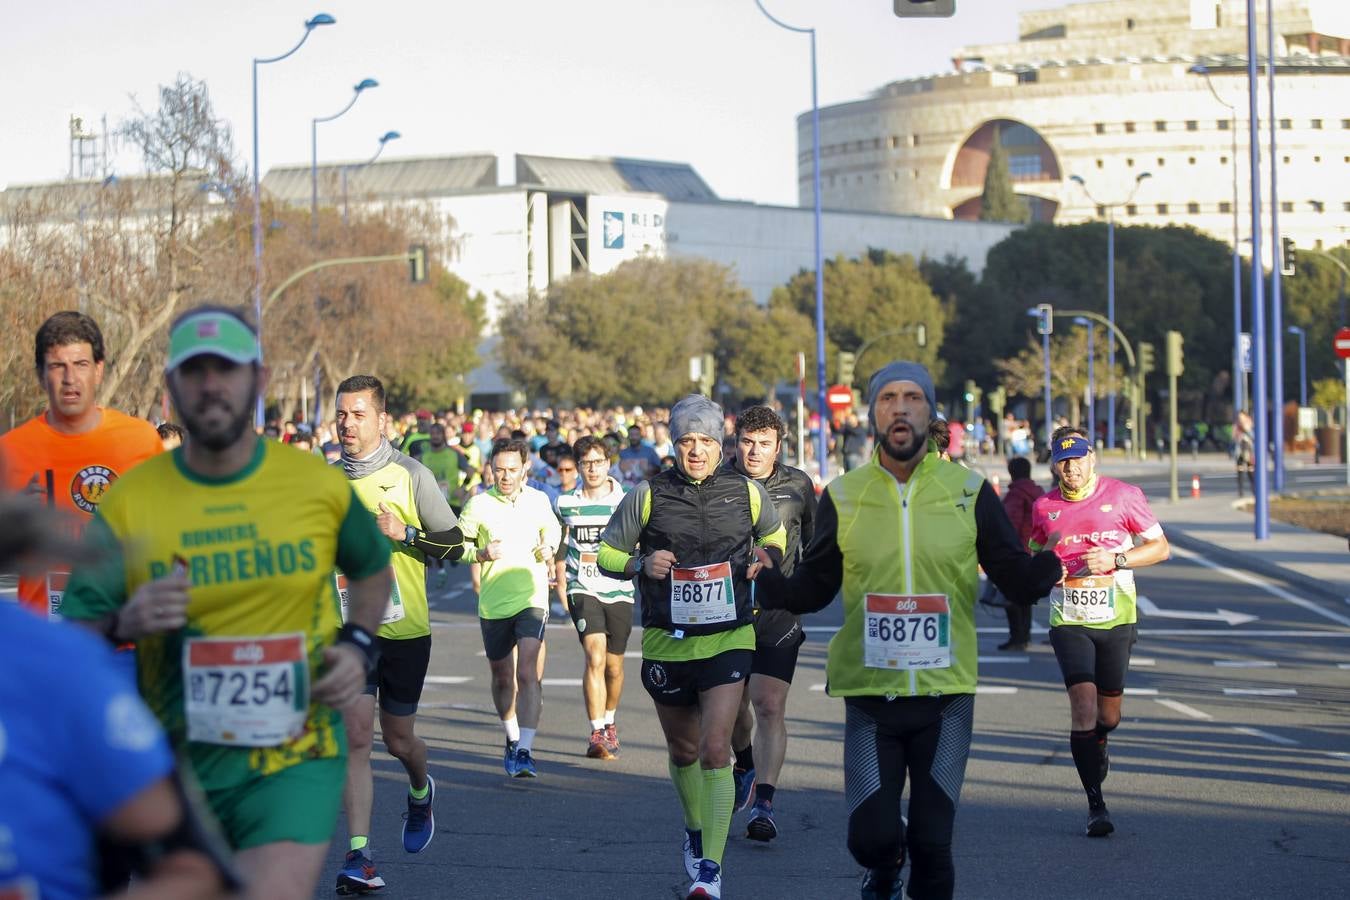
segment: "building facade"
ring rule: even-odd
[[[1108,0],[1022,14],[1015,43],[957,48],[951,73],[890,83],[865,99],[821,109],[822,198],[829,208],[977,220],[992,142],[1003,143],[1016,192],[1027,202],[1033,221],[1072,223],[1113,215],[1123,224],[1187,224],[1229,243],[1249,232],[1249,159],[1245,1],[1231,0]],[[1350,4],[1340,0],[1275,0],[1276,125],[1281,233],[1303,246],[1325,248],[1350,241]],[[809,112],[798,119],[799,195],[804,206],[812,201],[811,123]],[[1262,82],[1259,107],[1263,171],[1269,148],[1267,91]],[[1265,14],[1258,23],[1264,59]]]

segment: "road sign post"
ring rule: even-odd
[[[1346,461],[1346,484],[1350,487],[1350,327],[1341,326],[1336,333],[1333,340],[1333,348],[1336,355],[1342,360],[1346,392],[1344,416],[1342,422],[1342,439],[1346,442],[1343,452],[1343,457]]]

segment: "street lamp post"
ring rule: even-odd
[[[1237,150],[1237,106],[1226,102],[1218,93],[1212,81],[1208,68],[1202,65],[1191,66],[1190,72],[1203,75],[1211,93],[1219,104],[1230,110],[1230,121],[1232,185],[1232,216],[1233,238],[1232,261],[1233,303],[1233,357],[1232,372],[1234,407],[1234,414],[1245,407],[1245,376],[1242,363],[1241,334],[1242,330],[1240,241],[1239,232],[1239,184]]]
[[[1300,376],[1300,408],[1306,408],[1308,404],[1307,393],[1306,350],[1306,335],[1303,328],[1291,325],[1287,327],[1287,332],[1298,336],[1299,342],[1300,364],[1299,368]]]
[[[1254,538],[1266,541],[1269,537],[1269,509],[1267,455],[1267,411],[1265,337],[1264,278],[1261,267],[1262,226],[1258,99],[1255,0],[1246,0],[1249,127],[1249,156],[1251,200],[1251,231],[1253,251],[1252,278],[1252,329],[1253,365],[1252,404],[1253,408],[1255,465],[1253,475],[1254,515]]]
[[[1272,257],[1271,284],[1271,318],[1272,350],[1271,371],[1272,413],[1271,422],[1274,459],[1274,488],[1277,493],[1283,490],[1285,477],[1284,454],[1284,378],[1282,330],[1282,244],[1279,223],[1277,125],[1275,101],[1275,42],[1273,0],[1267,0],[1267,81],[1269,101],[1268,105],[1270,154],[1269,167],[1271,186],[1271,235]]]
[[[1095,352],[1095,330],[1092,322],[1084,317],[1074,317],[1074,322],[1087,328],[1088,382],[1088,396],[1087,409],[1088,433],[1094,446],[1096,442],[1095,423],[1095,385],[1094,374]]]
[[[341,183],[343,206],[342,220],[345,228],[348,223],[348,179],[349,173],[360,170],[374,163],[382,153],[385,146],[389,141],[401,138],[401,133],[397,131],[389,131],[379,138],[379,146],[376,152],[369,159],[362,163],[354,165],[343,166],[341,170]]]
[[[1053,431],[1051,372],[1050,336],[1050,327],[1043,327],[1042,333],[1044,380],[1044,400],[1045,446],[1049,448]],[[1038,318],[1042,315],[1042,311],[1037,308],[1027,309],[1027,315]]]
[[[253,290],[255,311],[255,324],[258,330],[260,349],[263,345],[262,336],[262,300],[263,266],[262,227],[260,198],[258,100],[258,66],[283,61],[301,48],[316,27],[336,24],[335,17],[321,12],[305,22],[305,33],[297,43],[286,53],[271,58],[252,58],[252,182],[254,217],[252,234],[255,275]],[[256,427],[262,428],[264,403],[261,394],[258,400],[255,418]]]
[[[1108,262],[1107,318],[1111,325],[1115,324],[1115,264],[1114,209],[1130,204],[1143,181],[1152,177],[1150,172],[1142,172],[1136,178],[1129,196],[1121,201],[1109,204],[1099,202],[1090,192],[1084,179],[1077,175],[1071,176],[1071,180],[1078,185],[1093,204],[1106,210],[1108,229]],[[1115,344],[1113,340],[1108,347],[1109,386],[1107,416],[1106,449],[1115,449],[1116,396],[1115,371]],[[1136,444],[1140,446],[1144,436],[1136,435]],[[1142,403],[1142,397],[1137,401]]]
[[[317,219],[317,124],[330,122],[339,118],[351,109],[364,90],[378,86],[378,82],[372,78],[365,78],[353,87],[354,92],[351,98],[343,108],[331,116],[314,118],[311,121],[311,142],[312,150],[311,173],[311,224],[312,240],[317,241],[318,232]]]
[[[813,174],[814,207],[813,212],[815,267],[815,317],[817,353],[818,407],[820,419],[818,442],[818,463],[820,479],[823,484],[827,477],[828,433],[826,394],[825,327],[824,305],[820,157],[820,142],[815,29],[792,26],[774,17],[764,6],[761,0],[755,0],[756,7],[775,25],[790,31],[809,35],[812,90]]]

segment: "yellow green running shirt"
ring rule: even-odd
[[[141,639],[137,648],[138,681],[144,698],[178,749],[184,749],[204,790],[228,789],[305,761],[346,755],[339,713],[314,703],[298,708],[319,675],[322,654],[340,626],[332,572],[337,565],[357,579],[371,576],[389,565],[389,545],[342,475],[320,459],[273,441],[259,440],[253,460],[240,473],[214,481],[186,470],[181,449],[157,456],[129,471],[107,492],[88,531],[90,541],[106,550],[105,563],[77,568],[69,580],[62,614],[76,620],[100,619],[121,607],[141,584],[170,573],[176,557],[184,562],[192,584],[184,629]],[[299,728],[299,734],[265,743],[268,728]],[[238,715],[254,715],[260,730],[240,729]],[[193,739],[189,739],[188,705],[193,706]]]

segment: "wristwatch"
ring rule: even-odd
[[[1124,552],[1120,553],[1116,553],[1114,557],[1114,565],[1116,569],[1129,569],[1129,562]]]
[[[409,546],[413,545],[418,535],[418,529],[412,525],[405,525],[405,535],[403,541],[404,544]]]

